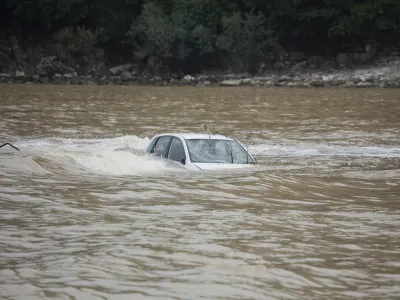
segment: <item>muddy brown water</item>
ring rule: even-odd
[[[281,89],[239,88],[0,85],[1,134],[0,143],[11,142],[22,151],[17,151],[7,146],[0,149],[0,299],[325,299],[399,299],[400,283],[400,91],[388,89]],[[204,122],[213,131],[232,135],[247,144],[259,163],[256,169],[194,172],[173,168],[139,155],[153,134],[172,131],[193,132],[203,131]]]

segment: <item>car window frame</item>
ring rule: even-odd
[[[193,138],[195,139],[188,138],[190,139],[185,139],[185,143],[187,148],[187,155],[192,163],[208,163],[229,164],[256,164],[256,160],[252,157],[248,151],[244,146],[244,145],[237,140],[235,139],[219,139],[213,138],[210,140],[218,140],[225,141],[228,143],[231,150],[231,156],[232,161],[230,162],[206,162],[193,160],[192,154],[189,148],[188,141],[191,140],[209,140],[211,139]],[[233,150],[232,143],[236,143],[239,150],[240,149],[245,153],[243,154],[247,154],[246,161],[247,162],[237,162],[237,159],[235,159],[236,152],[235,155],[232,151]]]
[[[163,158],[167,158],[167,157],[169,153],[170,147],[172,140],[173,136],[165,135],[161,136],[159,136],[156,140],[153,145],[150,149],[150,154],[156,156]],[[169,138],[169,140],[166,146],[165,152],[168,154],[165,156],[154,153],[154,149],[156,148],[158,143],[162,138]]]
[[[187,160],[187,155],[185,147],[185,143],[181,140],[181,138],[174,136],[172,136],[172,139],[170,141],[168,150],[168,154],[167,158],[170,160],[175,161],[181,163],[182,163],[182,160],[178,161],[175,160],[170,158],[171,147],[172,143],[174,140],[175,138],[179,143],[180,141],[183,150],[184,156],[185,157],[183,158],[186,164]]]

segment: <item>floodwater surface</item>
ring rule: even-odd
[[[0,299],[116,299],[230,299],[400,299],[400,91],[388,89],[294,89],[171,87],[62,86],[40,85],[0,85],[0,144],[11,141],[20,151],[7,146],[0,148]],[[203,132],[205,123],[212,132],[221,132],[239,139],[258,160],[257,168],[195,172],[146,158],[141,152],[154,134],[166,132]]]

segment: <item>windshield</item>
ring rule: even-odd
[[[248,155],[246,150],[235,140],[204,139],[187,139],[186,141],[191,161],[194,163],[229,163],[238,164],[255,163],[253,159]]]

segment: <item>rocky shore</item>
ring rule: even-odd
[[[65,47],[59,44],[23,49],[16,38],[11,41],[7,56],[3,53],[0,63],[0,83],[53,84],[104,85],[140,85],[163,86],[222,86],[231,87],[244,86],[267,87],[349,87],[368,88],[372,87],[387,88],[400,88],[400,52],[393,51],[379,55],[370,53],[366,51],[361,53],[342,53],[329,60],[316,56],[308,57],[300,53],[288,53],[285,57],[270,64],[268,69],[263,63],[259,68],[258,75],[222,73],[216,72],[198,75],[189,75],[189,74],[158,76],[139,68],[137,64],[130,63],[114,66],[108,62],[103,50],[95,49],[90,53],[77,58],[72,56]]]
[[[389,71],[390,67],[374,69],[366,69],[351,71],[339,71],[307,73],[298,73],[268,74],[261,76],[249,76],[245,74],[220,74],[192,76],[188,75],[181,77],[166,77],[156,76],[152,77],[133,75],[98,76],[88,75],[79,75],[75,73],[67,74],[63,74],[57,73],[50,77],[37,75],[25,76],[24,72],[16,72],[16,74],[0,74],[0,83],[17,84],[57,84],[92,85],[139,85],[162,86],[218,86],[233,87],[244,86],[267,87],[345,87],[370,88],[374,87],[385,88],[400,88],[400,72],[395,72]]]

